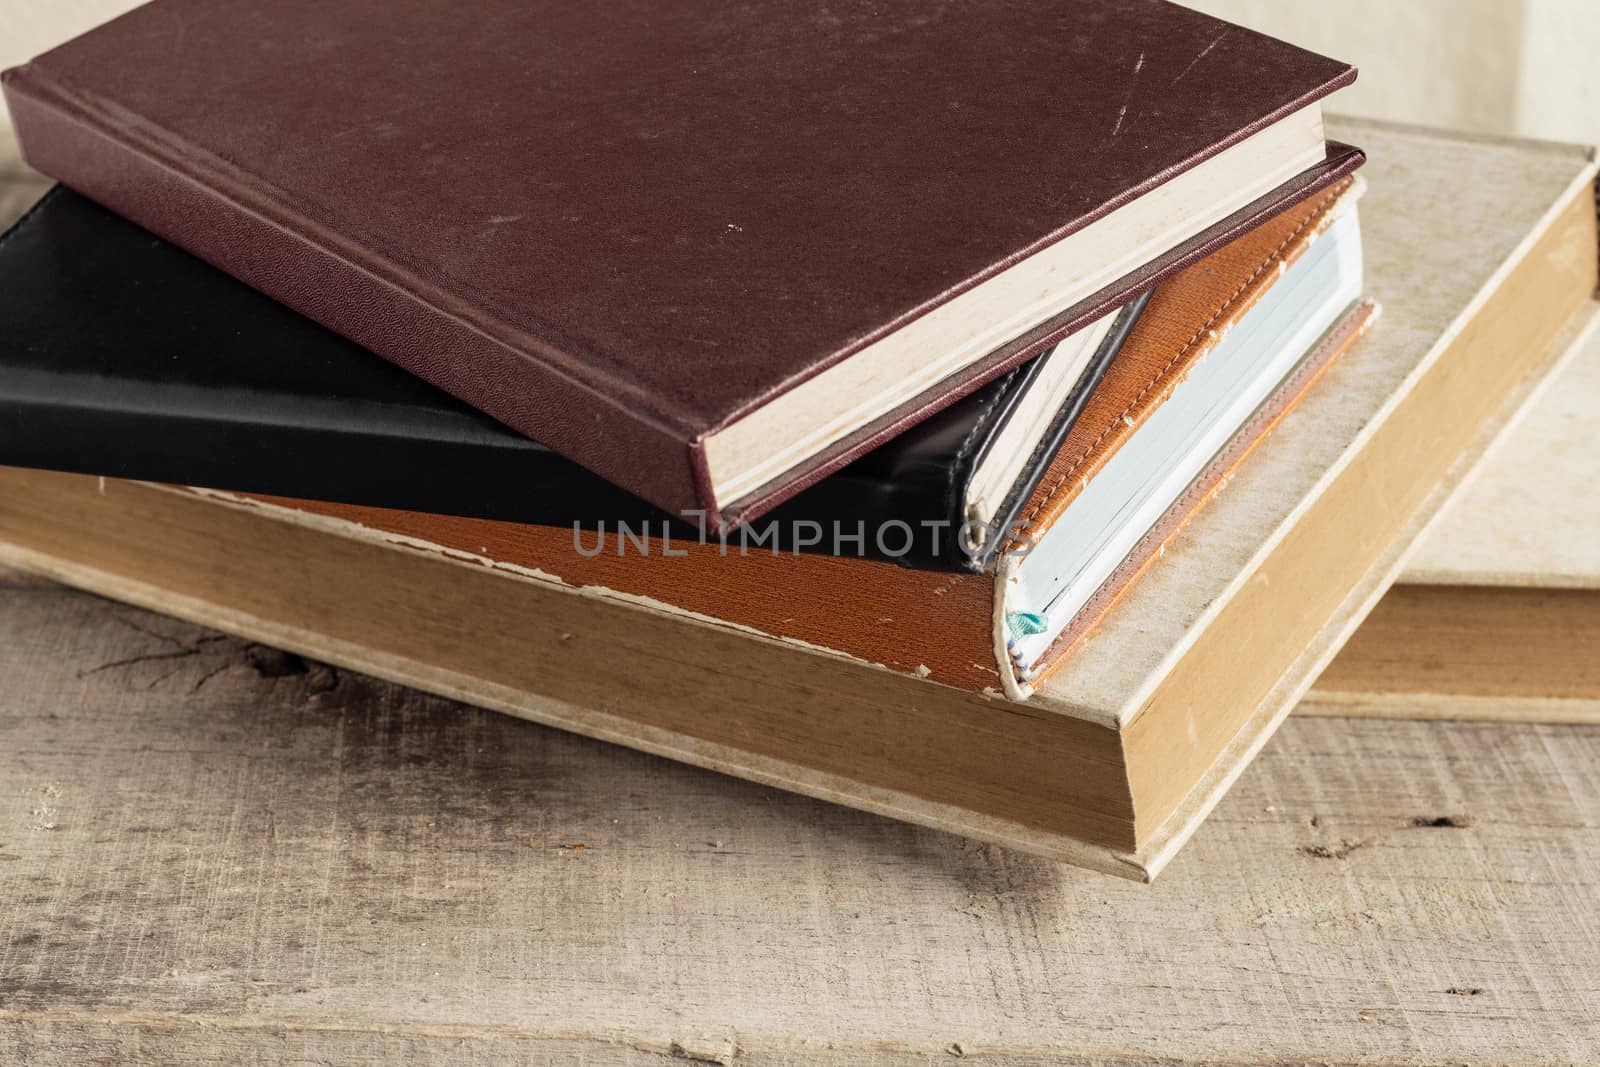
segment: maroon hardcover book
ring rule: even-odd
[[[610,4],[491,0],[467,6],[412,0],[156,0],[5,75],[5,92],[26,157],[32,165],[666,509],[707,511],[712,528],[749,518],[1360,164],[1358,150],[1322,142],[1319,99],[1355,77],[1350,67],[1159,0],[1020,0],[1004,3],[611,0]]]

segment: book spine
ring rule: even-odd
[[[30,165],[334,331],[362,345],[595,472],[672,512],[712,507],[695,468],[697,445],[669,417],[643,412],[625,386],[594,381],[592,371],[547,343],[491,319],[371,251],[324,229],[220,160],[175,148],[131,119],[109,120],[31,66],[6,72],[3,89],[25,159]]]

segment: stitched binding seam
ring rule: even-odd
[[[967,459],[988,426],[996,410],[1009,395],[1027,363],[1010,370],[1000,381],[969,432],[963,440],[949,469],[945,487],[945,516],[956,517],[958,527],[965,517],[957,515],[957,482],[965,472]]]
[[[1026,678],[1017,663],[1010,665],[1020,681],[1035,684],[1049,677],[1064,661],[1065,655],[1084,641],[1118,598],[1107,596],[1107,591],[1124,589],[1128,573],[1140,574],[1156,562],[1167,545],[1175,542],[1198,516],[1200,506],[1233,481],[1239,464],[1295,411],[1303,394],[1334,366],[1342,349],[1364,333],[1374,321],[1376,305],[1365,303],[1363,313],[1344,319],[1307,357],[1297,370],[1278,387],[1277,396],[1293,398],[1287,403],[1268,402],[1264,409],[1256,412],[1179,498],[1174,507],[1181,519],[1165,530],[1160,523],[1137,542],[1127,557],[1063,629],[1054,642],[1039,654]]]
[[[1178,351],[1168,362],[1159,369],[1129,403],[1116,420],[1112,421],[1072,464],[1018,521],[1025,535],[1032,533],[1031,524],[1034,518],[1053,501],[1072,476],[1095,452],[1098,447],[1161,380],[1176,365],[1205,338],[1212,328],[1230,312],[1250,289],[1271,267],[1288,247],[1325,216],[1332,202],[1342,195],[1349,183],[1347,178],[1323,195],[1312,212],[1265,258],[1255,270]]]

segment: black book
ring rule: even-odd
[[[693,536],[697,516],[672,516],[75,193],[57,186],[0,241],[0,464],[535,524],[646,529],[674,520]],[[919,568],[983,570],[991,564],[999,545],[1143,306],[1142,299],[915,426],[878,449],[808,489],[757,523],[759,537],[784,548],[877,556]]]

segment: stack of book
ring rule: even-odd
[[[1155,874],[1392,577],[1399,554],[1593,286],[1594,206],[1569,189],[1493,288],[1537,287],[1543,303],[1509,356],[1492,324],[1432,350],[1342,361],[1378,315],[1364,291],[1359,150],[1326,137],[1320,102],[1356,76],[1351,67],[1158,0],[1076,0],[983,7],[717,5],[689,14],[644,1],[594,9],[494,0],[465,17],[422,2],[294,2],[265,9],[159,0],[6,74],[5,95],[28,163],[62,182],[0,241],[0,556],[101,591],[479,703],[814,794],[1137,877]],[[1588,274],[1561,266],[1586,247]]]

